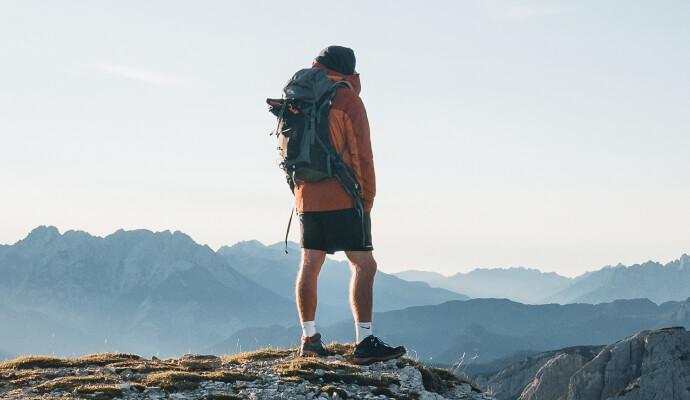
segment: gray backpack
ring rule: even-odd
[[[352,87],[347,81],[332,81],[322,68],[307,68],[299,71],[290,79],[283,89],[282,99],[266,99],[269,109],[278,119],[277,127],[273,133],[278,137],[279,164],[285,173],[288,184],[293,191],[297,181],[315,182],[334,177],[339,181],[347,193],[352,198],[359,213],[363,215],[360,186],[356,179],[354,172],[342,159],[342,154],[337,152],[331,142],[328,118],[332,100],[338,88],[344,86]]]

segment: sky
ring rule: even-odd
[[[102,237],[119,229],[180,230],[212,248],[252,239],[274,244],[283,238],[293,199],[276,161],[275,120],[265,107],[264,98],[279,96],[284,83],[297,70],[308,67],[321,48],[334,43],[354,48],[370,123],[377,180],[377,195],[372,213],[374,252],[382,271],[421,269],[449,274],[479,267],[527,266],[572,276],[610,264],[674,260],[690,248],[690,1],[672,0],[661,3],[635,0],[523,1],[519,0],[291,2],[273,1],[61,1],[5,0],[0,5],[0,243],[13,244],[39,225],[55,225],[61,230],[83,230]],[[292,229],[291,240],[299,240],[299,229]]]

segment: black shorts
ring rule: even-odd
[[[311,212],[299,213],[301,233],[301,248],[319,250],[332,254],[337,251],[373,251],[371,232],[371,221],[369,212],[365,212],[363,217],[353,208],[333,211]]]

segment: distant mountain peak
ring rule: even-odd
[[[679,260],[681,267],[690,267],[690,255],[683,253],[679,259]]]
[[[246,250],[263,249],[267,247],[261,242],[257,240],[247,240],[245,241],[240,241],[230,246],[226,245],[219,248],[217,252],[221,255],[238,250]]]
[[[285,246],[285,242],[284,241],[280,241],[267,246],[268,247],[272,249],[277,249],[284,250]],[[300,244],[292,241],[288,241],[288,249],[293,250],[297,250],[301,248]]]
[[[50,226],[40,225],[32,230],[23,241],[29,243],[46,243],[56,238],[61,236],[59,230],[54,226]]]
[[[255,239],[251,239],[253,240],[240,241],[234,244],[232,247],[247,247],[262,248],[266,247],[266,245],[260,241]]]

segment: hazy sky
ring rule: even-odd
[[[0,1],[0,243],[15,243],[40,223],[105,235],[119,229],[181,230],[213,248],[251,238],[270,243],[282,240],[293,198],[276,163],[275,138],[268,135],[276,123],[263,104],[265,97],[278,96],[285,81],[329,43],[354,47],[370,120],[378,186],[372,218],[375,253],[383,270],[425,269],[448,273],[482,267],[522,265],[572,275],[618,262],[671,261],[690,249],[690,2],[683,0],[659,2],[626,0],[524,1],[519,0],[290,2],[280,1]],[[290,236],[298,241],[298,228]]]

